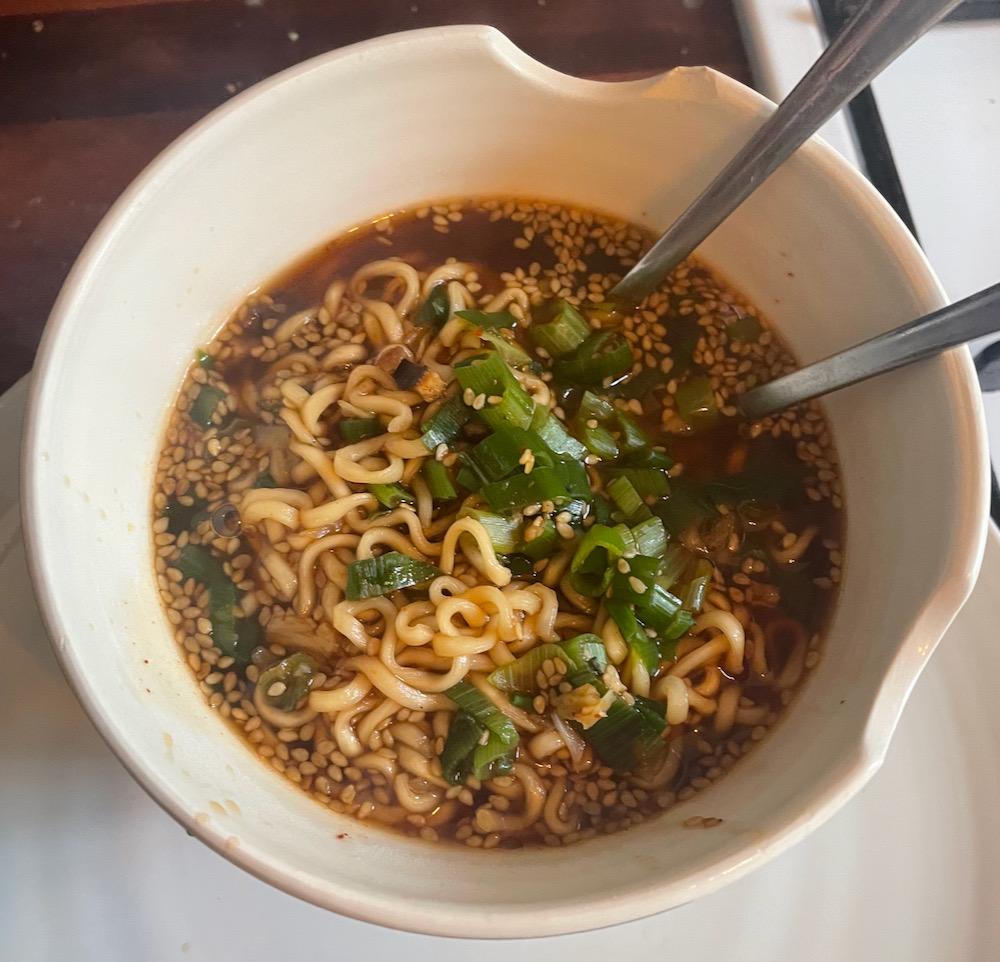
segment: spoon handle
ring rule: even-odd
[[[793,90],[720,173],[611,292],[612,297],[637,304],[675,267],[831,116],[944,15],[957,5],[960,0],[866,0]]]
[[[795,404],[836,390],[935,354],[981,336],[1000,331],[1000,282],[971,296],[792,373],[746,392],[737,400],[741,411],[749,419],[758,419]]]

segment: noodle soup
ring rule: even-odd
[[[196,355],[168,423],[157,471],[152,518],[159,589],[175,636],[209,705],[227,718],[259,757],[332,810],[419,837],[485,848],[564,844],[629,827],[708,787],[767,733],[819,657],[820,638],[840,580],[842,491],[829,426],[815,404],[747,425],[738,420],[733,398],[755,384],[794,369],[795,361],[758,312],[699,262],[686,262],[636,310],[608,302],[608,291],[651,241],[642,229],[583,209],[533,201],[477,199],[387,215],[330,243],[257,292]],[[690,827],[711,827],[711,817],[687,820]]]

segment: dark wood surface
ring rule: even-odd
[[[451,23],[489,23],[499,28],[528,53],[556,69],[582,76],[611,80],[651,75],[681,64],[708,64],[749,83],[749,70],[730,0],[173,0],[0,0],[0,392],[29,370],[48,312],[72,262],[105,211],[134,176],[186,127],[239,91],[287,66],[333,48],[394,31]]]

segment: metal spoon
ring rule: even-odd
[[[610,293],[613,298],[635,304],[641,300],[830,117],[941,18],[954,8],[961,0],[866,0],[794,89],[722,171]]]
[[[795,404],[839,389],[930,356],[978,337],[1000,331],[1000,282],[965,299],[870,339],[860,344],[746,392],[735,401],[747,419],[758,419]]]

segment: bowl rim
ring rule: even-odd
[[[497,934],[497,910],[485,907],[446,905],[433,914],[426,904],[362,897],[340,891],[336,882],[299,872],[269,854],[227,844],[228,833],[195,817],[152,764],[130,751],[111,712],[106,711],[73,645],[69,619],[47,574],[50,549],[43,544],[33,520],[45,509],[42,482],[36,471],[43,450],[42,415],[56,384],[48,375],[60,353],[62,331],[70,325],[78,303],[134,204],[174,167],[183,163],[204,135],[255,101],[309,73],[326,69],[329,65],[397,45],[476,46],[501,62],[520,80],[588,98],[627,97],[670,76],[701,72],[713,82],[728,84],[727,94],[761,115],[774,107],[769,100],[710,68],[679,68],[642,80],[612,83],[575,78],[545,66],[523,52],[499,30],[487,25],[454,25],[394,33],[340,48],[304,61],[261,81],[206,115],[158,154],[116,200],[86,243],[63,284],[46,324],[31,379],[21,457],[22,514],[28,567],[46,629],[62,671],[103,739],[148,795],[189,832],[252,875],[306,901],[354,918],[412,932],[451,937],[538,937],[582,931],[649,916],[714,891],[769,860],[819,826],[865,785],[881,764],[905,701],[923,666],[894,661],[876,699],[863,734],[837,781],[821,800],[768,834],[766,841],[730,855],[677,881],[663,882],[642,895],[600,895],[563,913],[553,913],[553,903],[505,911],[502,936]],[[967,443],[966,472],[980,481],[964,490],[953,549],[936,588],[912,622],[909,633],[922,629],[937,638],[947,627],[973,588],[986,542],[989,494],[985,423],[969,350],[963,347],[928,363],[944,365],[958,425]],[[894,212],[867,180],[821,139],[814,136],[800,152],[838,184],[892,248],[908,274],[914,293],[931,307],[945,303],[945,294],[918,244]],[[888,706],[875,723],[873,708],[887,702]]]

